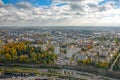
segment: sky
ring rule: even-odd
[[[120,27],[120,0],[0,0],[0,26],[116,26]]]

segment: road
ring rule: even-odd
[[[39,72],[45,73],[47,76],[47,74],[51,74],[52,73],[54,75],[55,74],[59,74],[60,71],[61,76],[62,75],[71,76],[75,78],[83,79],[90,80],[102,80],[106,79],[113,80],[118,80],[116,79],[115,79],[108,77],[103,76],[90,73],[78,71],[78,70],[64,69],[65,68],[57,69],[51,69],[57,71],[59,73],[50,72],[49,71],[48,69],[44,68],[40,69],[42,68],[15,68],[20,70],[22,70],[20,69],[26,70],[24,69],[35,70]],[[8,67],[0,67],[1,68],[5,69]],[[65,71],[65,73],[62,72]],[[28,80],[27,78],[26,80]],[[11,69],[12,69],[12,68],[11,67]],[[66,72],[67,72],[67,73],[66,74]],[[69,73],[70,73],[70,74],[69,75]],[[36,75],[36,77],[37,77],[37,76]]]
[[[110,69],[112,71],[115,64],[119,58],[120,56],[120,52],[118,55],[111,66]]]
[[[67,72],[72,72],[72,74],[67,74],[65,73],[60,75],[63,75],[70,76],[80,79],[93,80],[99,80],[97,79],[102,80],[104,79],[102,78],[106,79],[113,80],[118,80],[116,79],[105,77],[102,76],[89,73],[77,71],[76,70],[62,69],[53,69],[61,72],[63,71],[63,70]],[[51,73],[51,72],[48,71],[48,69],[41,69],[37,68],[36,70],[39,72],[45,73],[46,75]],[[33,68],[20,68],[23,69],[35,69]],[[27,79],[27,76],[25,80],[28,80],[30,78],[28,77]],[[52,73],[53,74],[59,74],[57,73]],[[36,78],[38,77],[36,76],[35,76]],[[56,75],[52,75],[54,76]],[[18,77],[20,77],[19,75]],[[17,76],[16,79],[17,80]],[[2,78],[2,80],[3,80],[3,79]]]
[[[20,68],[34,69],[38,71],[40,70],[41,72],[40,68],[44,68],[48,69],[52,68],[53,69],[59,69],[63,70],[64,69],[78,71],[92,73],[97,75],[101,75],[114,78],[120,79],[120,75],[119,77],[120,73],[113,71],[111,71],[104,69],[105,70],[101,69],[91,66],[78,66],[64,65],[46,65],[34,64],[16,64],[17,66],[16,67],[17,69],[17,67]],[[6,68],[4,67],[9,68],[14,68],[15,66],[14,64],[2,64],[4,65],[0,66],[0,68]],[[75,77],[79,77],[81,75],[76,74],[78,75],[75,75]],[[120,56],[119,54],[118,58]],[[102,72],[99,71],[103,70],[102,71]],[[45,71],[47,70],[42,70]]]

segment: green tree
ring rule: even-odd
[[[31,56],[31,60],[34,62],[37,62],[38,55],[36,54],[38,53],[32,52],[30,56]]]

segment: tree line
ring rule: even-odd
[[[41,47],[37,47],[31,46],[30,45],[23,42],[16,43],[12,42],[13,43],[8,43],[4,45],[0,48],[0,60],[1,64],[3,62],[8,62],[15,63],[19,62],[20,63],[32,63],[47,64],[54,64],[56,59],[57,59],[57,55],[54,54],[53,51],[48,51],[48,50],[46,51],[41,49]]]

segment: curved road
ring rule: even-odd
[[[110,69],[112,71],[115,64],[119,58],[120,56],[120,52],[118,55],[111,66]]]

